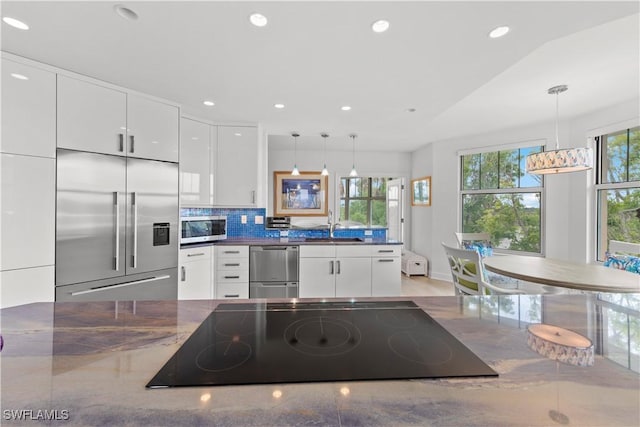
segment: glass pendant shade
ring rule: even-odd
[[[297,166],[297,137],[300,135],[297,133],[291,133],[294,138],[294,167],[291,173],[291,175],[295,176],[299,176],[301,174],[300,173]]]
[[[321,176],[328,176],[329,172],[326,165],[326,139],[329,135],[325,133],[322,133],[321,135],[324,141],[323,144],[323,168],[321,172]]]
[[[559,149],[558,124],[558,95],[569,88],[565,85],[561,85],[549,88],[548,93],[556,95],[556,150],[545,151],[528,155],[526,159],[526,172],[532,174],[553,174],[575,172],[591,169],[593,164],[593,153],[591,148],[587,147]]]
[[[350,172],[349,176],[352,177],[356,177],[359,175],[358,174],[355,167],[355,139],[357,136],[356,134],[352,134],[348,136],[353,139],[352,140],[352,158],[353,162],[352,165],[352,169]]]

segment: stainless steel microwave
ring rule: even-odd
[[[213,241],[226,239],[227,235],[227,216],[199,216],[195,217],[181,217],[181,244],[203,242]]]

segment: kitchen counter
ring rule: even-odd
[[[338,238],[333,241],[329,241],[325,238],[308,238],[296,237],[294,238],[232,238],[211,242],[181,245],[181,249],[201,246],[222,245],[402,245],[403,243],[397,240],[382,238],[365,238],[361,241],[357,241]]]
[[[217,305],[218,300],[72,303],[38,303],[0,310],[4,348],[0,354],[2,425],[33,425],[32,418],[46,415],[59,418],[52,425],[261,425],[341,425],[543,426],[554,425],[548,411],[558,409],[568,417],[572,426],[634,426],[640,424],[640,376],[598,353],[592,367],[579,367],[556,363],[532,351],[527,345],[526,324],[541,320],[590,336],[600,333],[605,337],[626,332],[598,329],[618,327],[616,322],[595,322],[605,309],[611,317],[612,302],[623,296],[609,295],[610,302],[596,304],[596,295],[555,296],[419,297],[393,299],[414,301],[498,373],[498,378],[340,382],[156,389],[145,389],[146,384]],[[18,414],[29,417],[27,421],[14,421]],[[630,356],[638,367],[638,354]],[[626,354],[616,356],[626,361]]]

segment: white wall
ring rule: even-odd
[[[520,128],[503,130],[495,133],[465,137],[431,143],[413,153],[410,177],[415,178],[426,175],[432,175],[432,204],[430,208],[412,207],[411,237],[412,249],[430,259],[432,277],[450,281],[450,271],[440,242],[455,245],[455,233],[460,227],[459,182],[459,163],[458,150],[545,139],[551,149],[555,144],[555,124],[551,122]],[[545,177],[545,194],[546,214],[544,219],[545,237],[543,244],[545,256],[579,262],[587,262],[593,260],[593,229],[594,225],[593,198],[593,171]],[[559,124],[561,147],[588,146],[587,131],[640,117],[638,98],[628,102]]]
[[[411,165],[410,153],[398,152],[356,152],[355,165],[360,176],[374,176],[403,177],[407,183],[410,175]],[[336,177],[348,176],[352,166],[352,153],[348,151],[326,151],[326,163],[330,173],[329,178],[329,207],[334,213],[334,219],[339,214],[338,191]],[[294,160],[294,150],[276,150],[268,149],[268,190],[267,215],[273,215],[273,171],[289,171],[293,168]],[[297,164],[300,171],[321,171],[323,164],[323,154],[321,150],[302,150],[298,147],[297,154]],[[410,243],[410,231],[408,226],[410,219],[409,204],[409,193],[405,192],[405,246]]]

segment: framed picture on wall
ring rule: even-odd
[[[274,216],[326,216],[328,213],[328,180],[327,176],[323,176],[318,172],[302,172],[297,176],[293,176],[290,171],[274,171]]]
[[[411,206],[431,206],[431,176],[419,178],[411,180]]]

